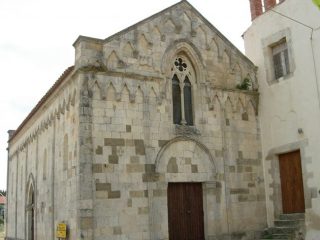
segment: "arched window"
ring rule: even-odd
[[[174,62],[174,67],[172,68],[173,72],[172,85],[172,91],[173,113],[173,123],[176,124],[189,125],[193,125],[193,118],[192,95],[192,85],[189,77],[192,77],[192,73],[190,70],[189,64],[186,60],[181,57],[177,57]]]
[[[184,82],[184,102],[185,114],[185,118],[187,125],[193,125],[192,107],[192,99],[191,86],[191,82],[190,82],[188,77],[186,75]]]
[[[173,109],[173,122],[176,124],[180,124],[181,122],[181,92],[179,82],[179,80],[176,74],[173,76],[172,83],[172,91]]]
[[[26,216],[27,220],[27,240],[34,240],[35,232],[35,199],[34,186],[33,179],[30,178],[30,182],[27,194]]]

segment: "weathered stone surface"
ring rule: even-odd
[[[121,192],[119,191],[109,191],[108,194],[108,198],[111,199],[120,198],[121,196]]]
[[[262,161],[258,123],[252,103],[257,101],[258,92],[254,91],[240,91],[235,88],[238,80],[250,75],[255,90],[255,66],[227,41],[184,0],[173,7],[105,40],[81,37],[75,42],[76,56],[74,71],[54,93],[43,111],[36,115],[38,119],[22,130],[15,143],[10,143],[9,158],[9,190],[9,211],[8,236],[13,236],[15,227],[23,239],[27,219],[25,210],[27,189],[31,186],[28,179],[34,178],[36,189],[38,239],[54,239],[54,229],[51,212],[55,214],[54,224],[60,221],[66,221],[70,230],[70,240],[117,239],[139,240],[169,239],[168,231],[167,192],[169,183],[201,183],[203,191],[203,210],[206,214],[205,227],[208,239],[242,230],[259,230],[263,221],[263,212],[257,216],[253,210],[245,211],[247,205],[262,208],[264,194],[256,180],[261,175]],[[192,126],[184,123],[173,124],[172,78],[175,74],[179,78],[181,89],[184,93],[184,80],[188,77],[191,87]],[[180,57],[186,64],[186,71],[180,71],[174,63]],[[43,236],[43,229],[47,229],[51,236]],[[246,228],[240,224],[247,221],[251,224]],[[242,104],[246,110],[247,116],[243,116]],[[21,214],[15,221],[14,212]],[[18,178],[19,188],[14,187]],[[243,222],[243,211],[247,215]],[[21,170],[23,178],[16,171]],[[232,216],[229,222],[226,216]]]
[[[145,169],[144,165],[140,164],[127,164],[126,167],[128,173],[132,173],[137,172],[141,173],[145,171]]]
[[[237,188],[233,189],[230,189],[230,194],[249,194],[249,189],[243,188]]]
[[[169,162],[167,166],[167,172],[170,173],[178,173],[178,169],[177,160],[176,158],[171,158],[169,161]]]
[[[92,169],[93,173],[102,173],[102,168],[103,168],[102,164],[93,164]]]
[[[109,183],[96,183],[96,191],[109,191],[111,187],[111,184]]]
[[[96,149],[96,154],[98,155],[102,155],[103,153],[103,148],[100,146],[99,145]]]
[[[135,153],[138,155],[145,155],[145,150],[144,141],[142,140],[134,140],[135,148]]]
[[[116,155],[109,155],[108,158],[108,162],[111,164],[118,164],[119,161],[119,157]]]
[[[104,141],[104,145],[107,146],[124,146],[125,144],[125,143],[124,139],[110,138],[105,138]]]

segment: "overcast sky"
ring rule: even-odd
[[[46,0],[1,0],[0,5],[0,73],[1,85],[0,104],[1,108],[0,127],[0,189],[6,189],[7,150],[7,130],[16,129],[40,99],[67,67],[73,65],[74,59],[74,49],[72,45],[79,35],[94,37],[103,39],[133,24],[178,2],[177,0],[118,0],[114,1],[98,0],[56,0],[52,1]],[[194,7],[237,47],[244,53],[241,35],[250,26],[249,0],[188,0]]]

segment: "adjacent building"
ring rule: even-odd
[[[306,234],[305,239],[319,239],[320,233],[320,198],[319,194],[320,170],[320,164],[319,160],[320,154],[319,142],[320,130],[320,92],[319,84],[320,76],[320,11],[311,1],[291,0],[280,1],[266,0],[263,8],[261,0],[251,0],[252,24],[244,34],[246,54],[259,68],[258,73],[260,99],[259,108],[262,142],[262,157],[264,168],[268,225],[272,226],[282,213],[305,213]]]
[[[5,212],[6,198],[5,196],[1,196],[0,194],[0,217],[3,221],[4,220]]]
[[[75,42],[75,65],[68,68],[17,129],[10,133],[8,155],[8,211],[6,239],[34,239],[38,240],[55,239],[57,227],[66,223],[68,239],[125,239],[129,240],[156,239],[258,239],[261,231],[267,226],[264,178],[258,110],[259,97],[255,66],[210,23],[186,1],[182,1],[106,39],[99,39],[81,36]]]

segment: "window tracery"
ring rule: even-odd
[[[179,56],[175,59],[174,64],[172,68],[173,75],[172,80],[172,92],[173,114],[173,120],[174,124],[185,125],[193,126],[193,117],[192,94],[192,81],[189,80],[193,78],[193,73],[191,69],[190,65],[184,58]]]

